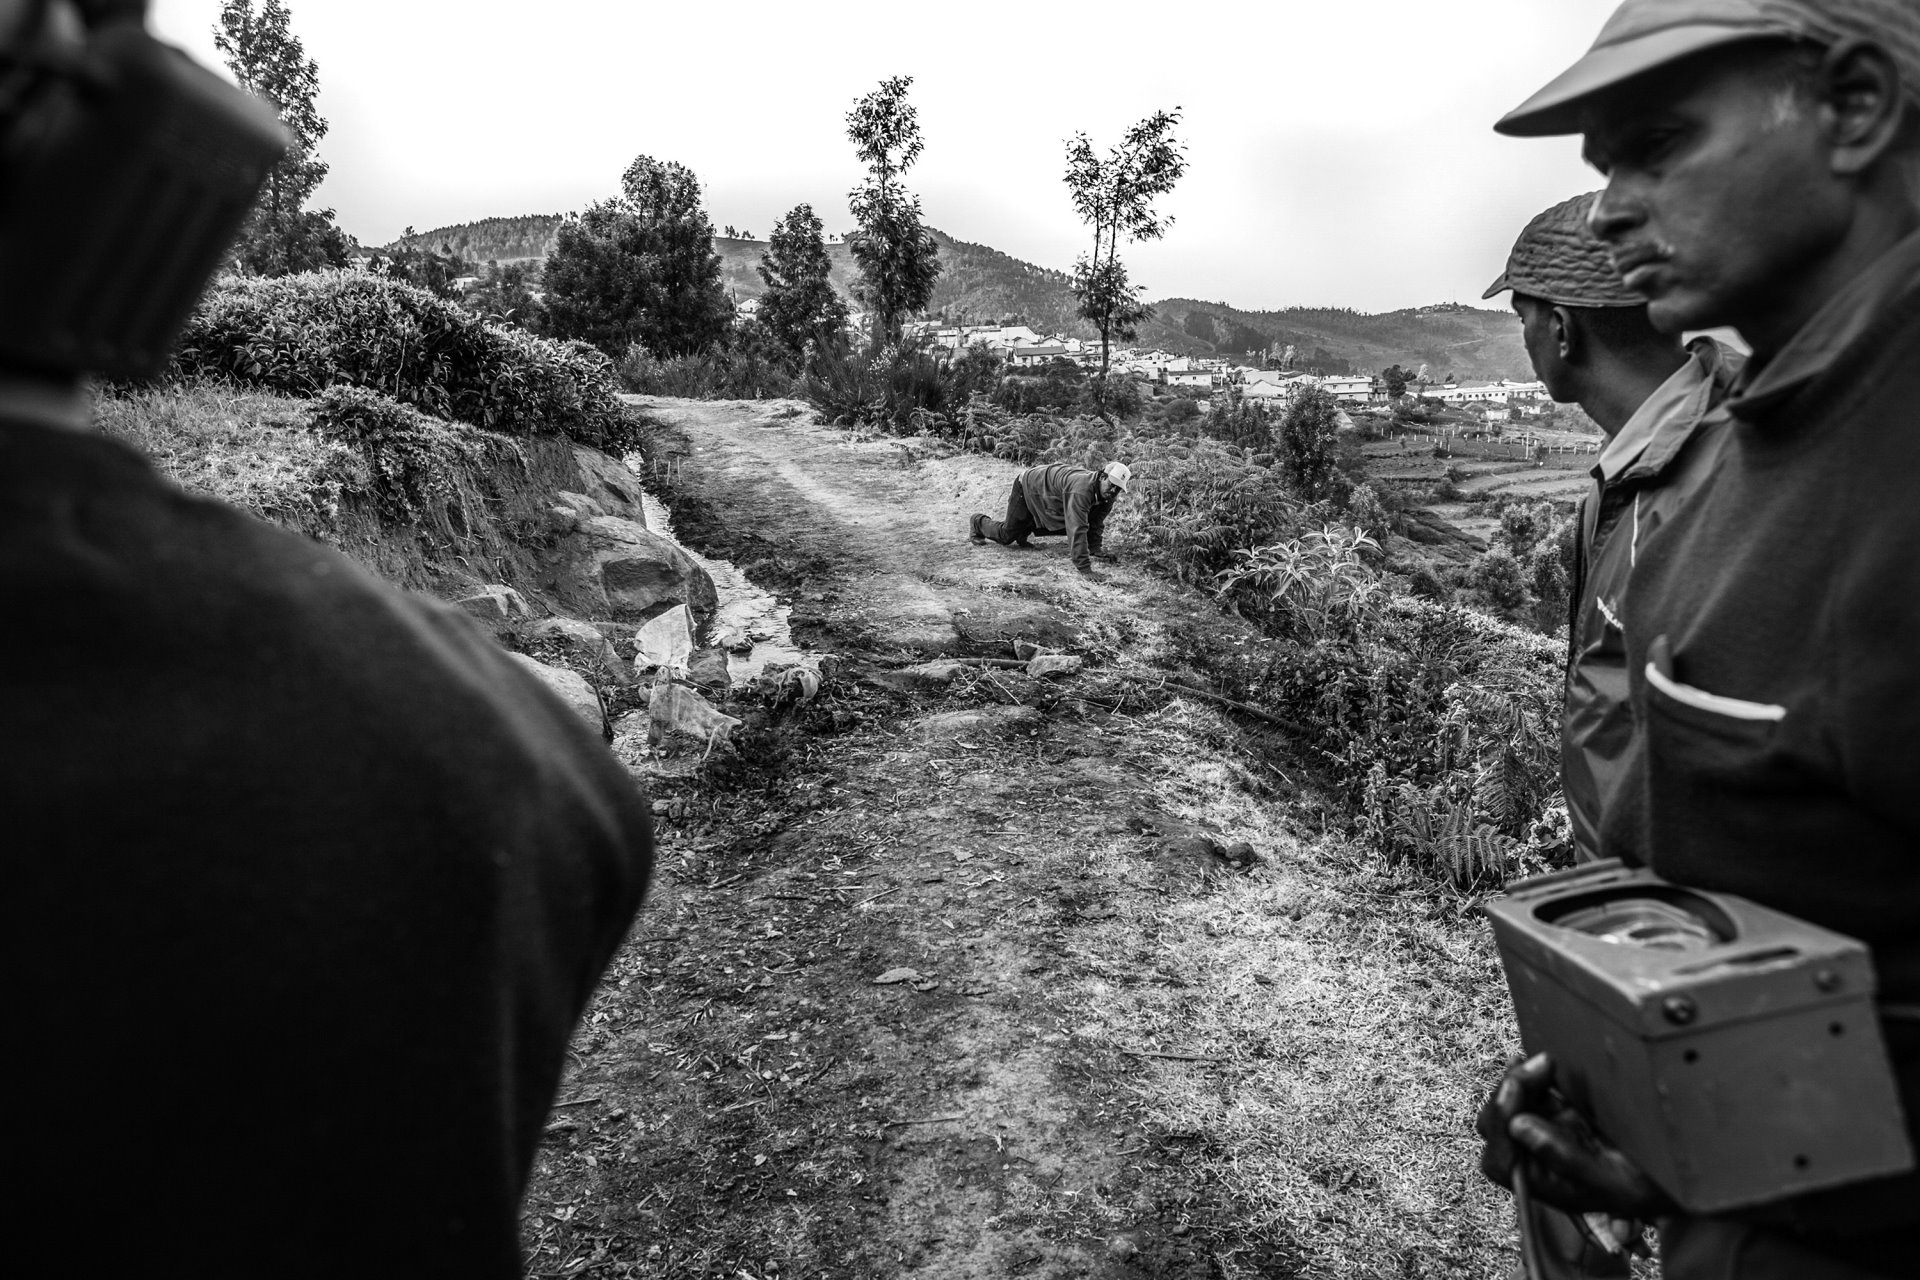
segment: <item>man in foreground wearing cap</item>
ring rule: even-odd
[[[1627,0],[1588,56],[1497,126],[1520,137],[1583,132],[1587,156],[1609,179],[1589,222],[1663,331],[1734,325],[1754,348],[1725,408],[1732,420],[1712,478],[1642,550],[1625,603],[1626,644],[1639,737],[1618,799],[1603,816],[1602,852],[1643,863],[1675,883],[1740,895],[1865,941],[1873,952],[1882,1022],[1911,1137],[1920,1114],[1920,592],[1920,233],[1920,6],[1894,0]],[[1920,1275],[1920,1175],[1909,1173],[1786,1198],[1720,1218],[1689,1216],[1551,1096],[1553,1063],[1539,1056],[1510,1070],[1482,1112],[1483,1168],[1504,1184],[1520,1166],[1536,1195],[1568,1209],[1660,1218],[1664,1273],[1669,1279]]]
[[[1644,299],[1623,286],[1607,249],[1586,226],[1597,195],[1592,192],[1558,204],[1534,218],[1513,246],[1506,270],[1483,297],[1510,290],[1533,369],[1555,401],[1577,403],[1602,429],[1608,440],[1592,473],[1595,484],[1578,511],[1562,759],[1563,782],[1577,854],[1583,861],[1599,857],[1599,826],[1605,798],[1616,786],[1632,739],[1632,723],[1621,616],[1628,579],[1642,545],[1705,478],[1716,446],[1702,420],[1724,397],[1741,358],[1708,337],[1686,345],[1652,327]]]
[[[1028,468],[1017,475],[1012,485],[1004,521],[977,513],[970,518],[969,534],[977,546],[989,541],[1028,549],[1030,536],[1068,536],[1071,561],[1081,573],[1092,575],[1092,557],[1109,558],[1102,550],[1102,529],[1116,497],[1128,487],[1131,472],[1125,464],[1113,460],[1096,472],[1067,463]]]

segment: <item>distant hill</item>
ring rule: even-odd
[[[1329,373],[1372,372],[1392,365],[1465,379],[1532,378],[1516,318],[1509,312],[1449,304],[1372,315],[1336,308],[1291,308],[1269,311],[1242,311],[1224,303],[1174,298],[1155,301],[1155,315],[1142,328],[1134,344],[1183,355],[1253,357],[1293,347],[1296,366]],[[1023,323],[1045,333],[1093,339],[1096,330],[1077,316],[1068,275],[935,230],[943,267],[929,311],[950,322]],[[395,243],[435,251],[450,249],[473,263],[545,258],[564,216],[555,214],[489,219],[437,228]],[[759,297],[765,289],[756,269],[767,242],[715,236],[713,249],[721,257],[723,284],[737,300]],[[855,271],[844,241],[827,245],[834,287],[851,300]]]
[[[533,260],[544,259],[553,247],[555,235],[565,216],[561,214],[540,214],[515,217],[490,218],[442,227],[400,238],[385,249],[408,248],[437,253],[452,252],[472,263],[483,264],[492,261]]]
[[[1330,308],[1290,308],[1276,311],[1244,312],[1224,304],[1176,298],[1155,302],[1156,314],[1141,330],[1136,343],[1181,354],[1231,356],[1294,347],[1296,365],[1328,372],[1372,372],[1396,364],[1416,372],[1424,365],[1436,378],[1450,372],[1463,379],[1529,379],[1533,376],[1516,317],[1510,312],[1446,304],[1375,315]]]
[[[1077,317],[1066,274],[1027,263],[986,246],[960,241],[935,229],[942,268],[929,309],[933,314],[956,322],[1025,323],[1039,331],[1092,338],[1096,331]],[[738,299],[759,297],[766,289],[756,269],[767,247],[766,241],[715,237],[714,250],[722,259],[722,283]],[[830,281],[850,302],[857,271],[845,242],[829,242]]]

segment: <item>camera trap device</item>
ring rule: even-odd
[[[1874,1001],[1875,978],[1868,949],[1861,942],[1732,895],[1685,888],[1615,860],[1515,882],[1488,907],[1526,1052],[1552,1054],[1557,1089],[1649,1177],[1690,1213],[1713,1213],[1766,1203],[1824,1188],[1906,1172],[1915,1162]]]
[[[155,375],[289,141],[275,110],[145,32],[145,0],[22,0],[18,27],[0,32],[0,298],[0,366],[30,373],[140,378]]]

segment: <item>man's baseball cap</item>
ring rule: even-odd
[[[1586,223],[1598,192],[1571,198],[1535,216],[1515,241],[1504,272],[1483,294],[1484,299],[1509,290],[1561,305],[1600,308],[1646,306],[1646,298],[1624,287],[1607,246],[1593,236]]]
[[[1113,461],[1106,464],[1102,469],[1101,474],[1119,490],[1124,491],[1128,488],[1131,475],[1130,468],[1118,461]]]
[[[1495,130],[1508,136],[1534,137],[1582,132],[1578,109],[1595,94],[1648,71],[1713,48],[1754,39],[1797,39],[1829,47],[1845,39],[1868,39],[1885,49],[1898,65],[1909,96],[1920,96],[1920,7],[1911,0],[1624,0],[1602,29],[1590,51],[1574,65],[1496,123]]]

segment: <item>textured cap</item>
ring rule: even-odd
[[[1510,290],[1562,305],[1586,307],[1643,307],[1647,299],[1623,286],[1607,246],[1593,236],[1586,223],[1598,192],[1572,198],[1537,215],[1520,234],[1511,251],[1505,271],[1483,295],[1483,299]]]
[[[1852,38],[1868,39],[1884,48],[1898,64],[1909,97],[1920,97],[1920,7],[1911,0],[1623,0],[1586,56],[1494,125],[1496,131],[1513,136],[1545,136],[1580,132],[1579,107],[1592,95],[1648,71],[1705,50],[1745,40],[1789,37],[1828,46]]]
[[[1104,466],[1101,473],[1118,489],[1124,491],[1128,488],[1131,475],[1130,468],[1118,461],[1113,461]]]

